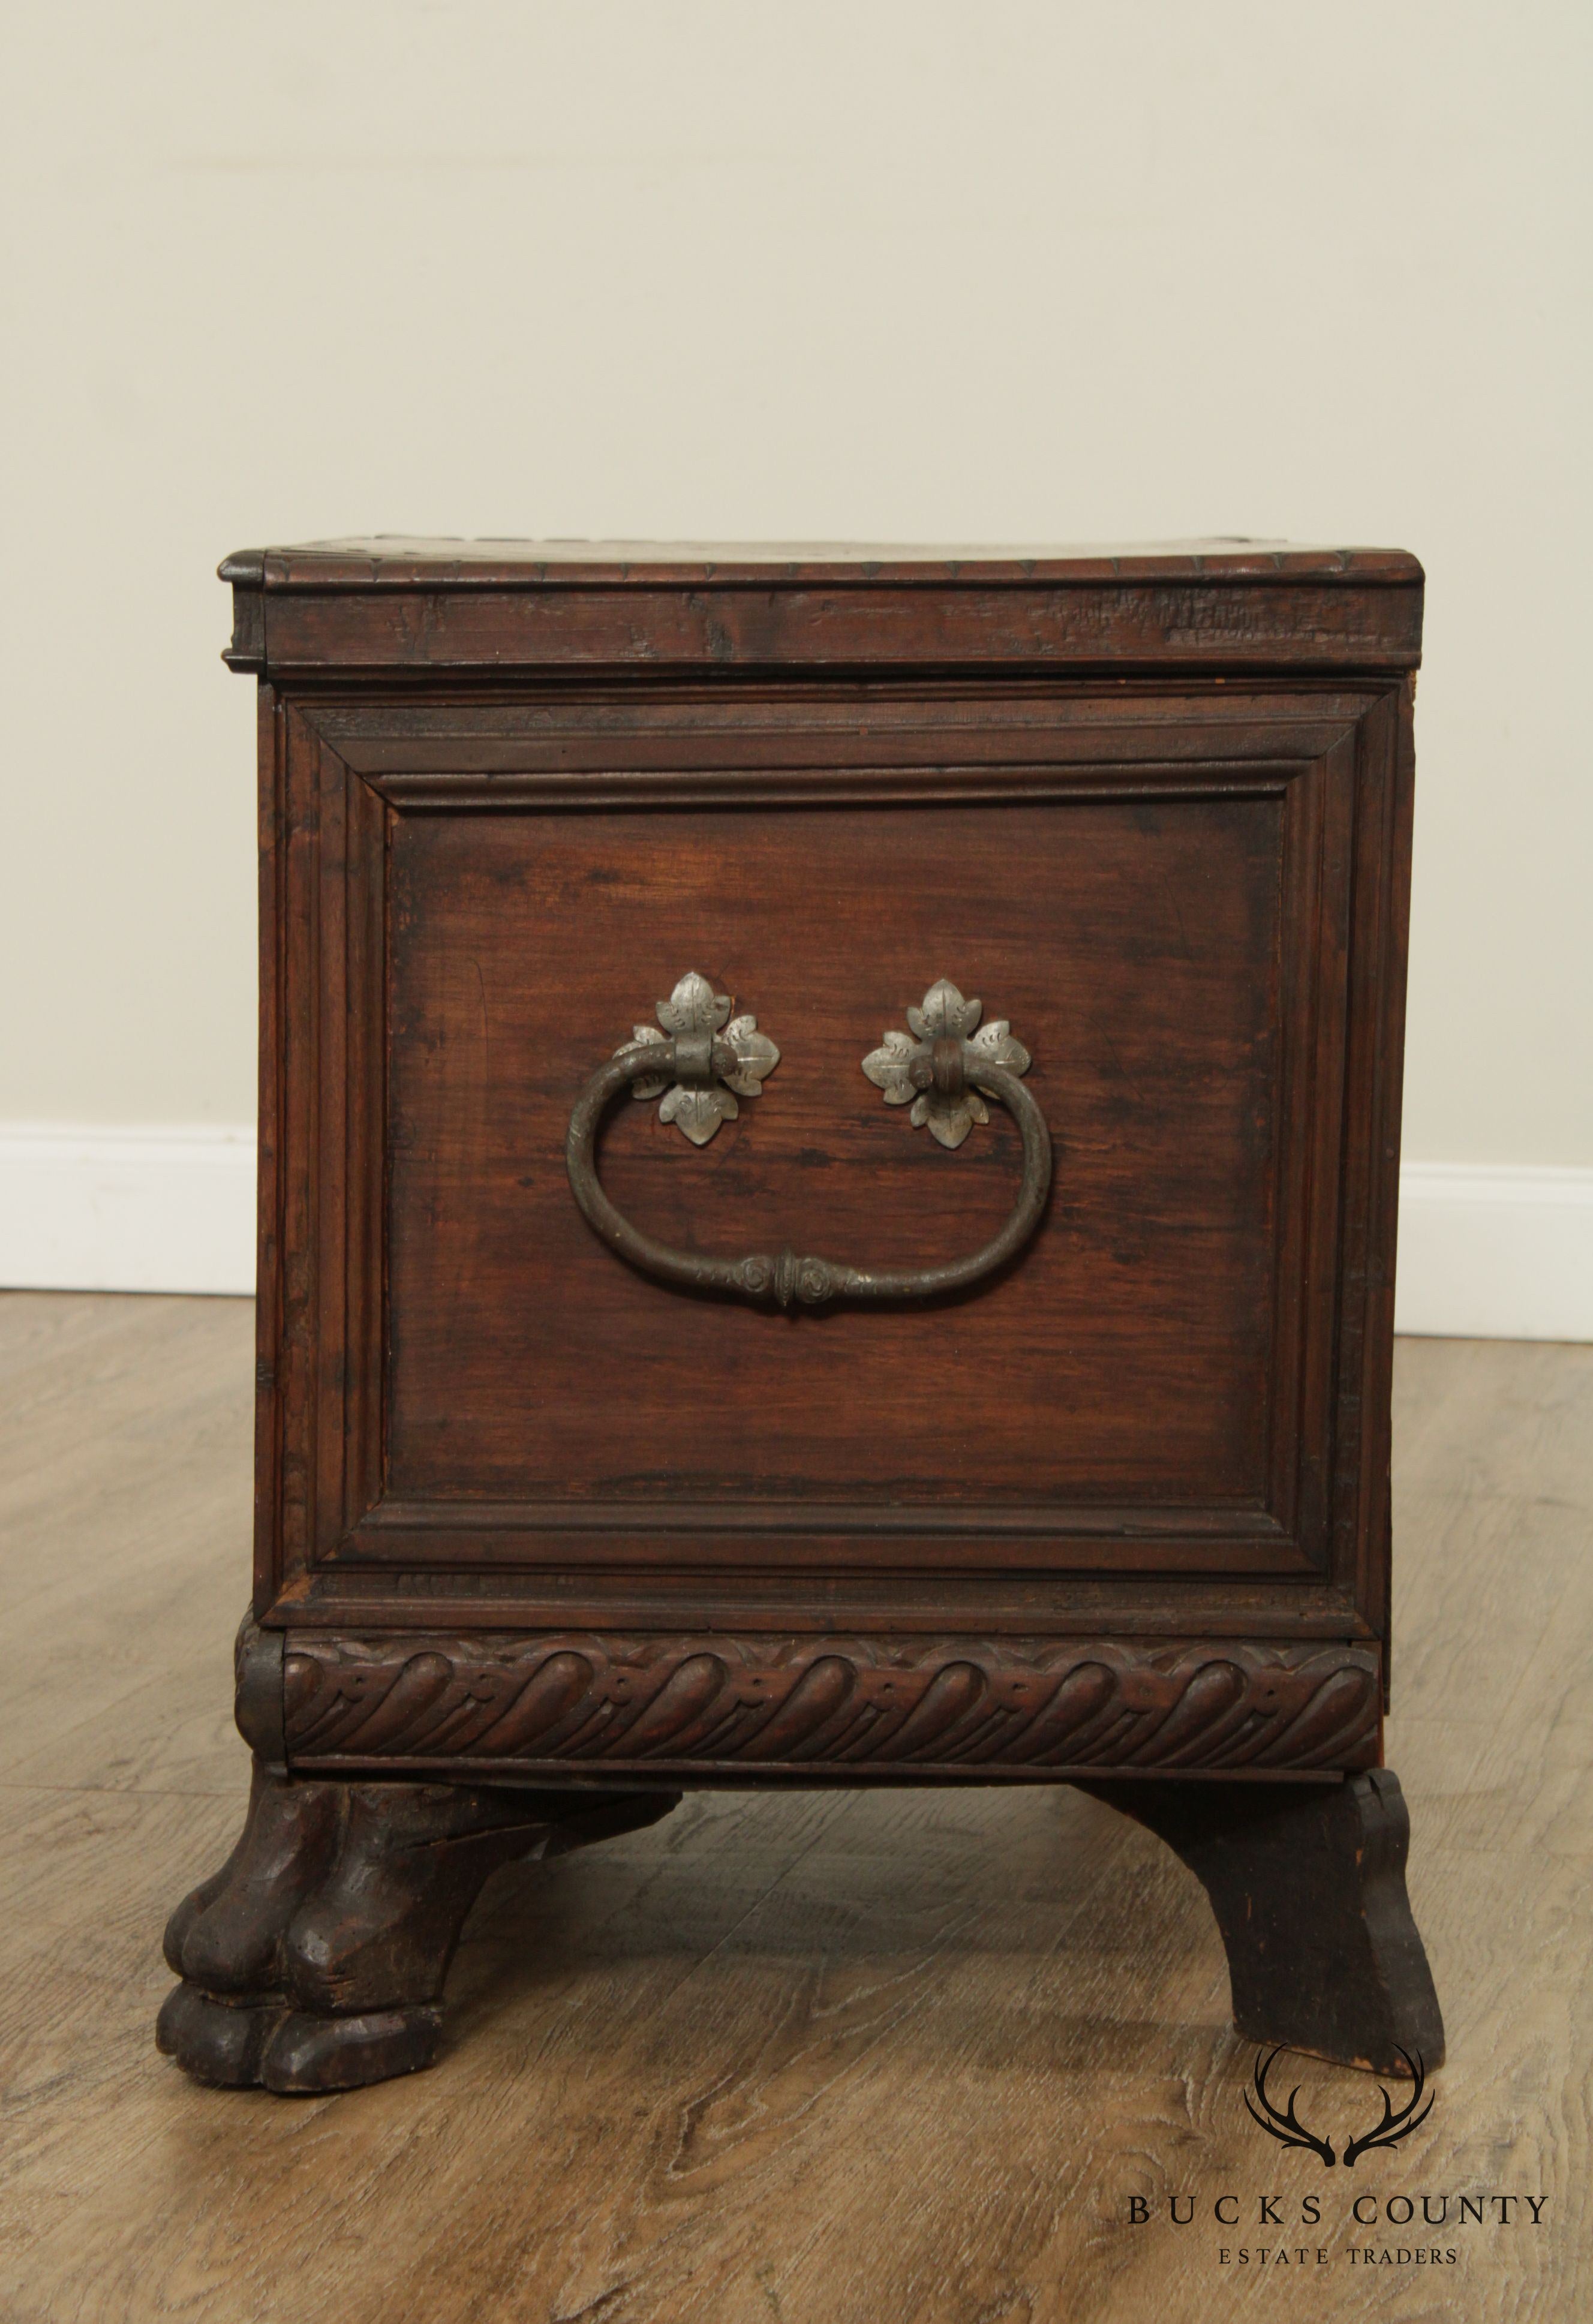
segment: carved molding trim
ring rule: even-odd
[[[290,1631],[282,1668],[288,1763],[302,1770],[458,1761],[548,1767],[642,1766],[658,1770],[886,1769],[1349,1769],[1377,1764],[1379,1747],[1379,1657],[1375,1645],[1287,1646],[1230,1641],[885,1639],[707,1635],[607,1636],[587,1633],[480,1637],[409,1634],[364,1638]]]

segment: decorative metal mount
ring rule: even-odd
[[[695,972],[686,973],[657,1009],[661,1032],[644,1025],[586,1083],[573,1110],[566,1143],[566,1166],[576,1204],[595,1232],[628,1264],[670,1286],[791,1307],[838,1302],[918,1301],[965,1288],[995,1273],[1024,1247],[1040,1221],[1052,1177],[1052,1145],[1044,1115],[1019,1079],[1032,1061],[1003,1019],[994,1019],[973,1038],[982,1009],[943,978],[931,987],[921,1008],[906,1010],[914,1038],[894,1031],[862,1063],[890,1104],[911,1104],[911,1119],[952,1149],[989,1116],[983,1097],[994,1097],[1014,1115],[1022,1139],[1025,1166],[1017,1199],[1003,1228],[989,1243],[964,1259],[919,1269],[864,1269],[792,1251],[721,1259],[671,1250],[623,1218],[603,1191],[595,1168],[595,1135],[605,1108],[628,1086],[639,1099],[662,1095],[660,1120],[676,1123],[695,1145],[706,1144],[723,1120],[738,1117],[737,1095],[755,1097],[780,1055],[750,1014],[730,1019],[731,1001]]]
[[[885,1030],[881,1046],[862,1058],[862,1071],[882,1092],[888,1105],[911,1104],[909,1121],[914,1127],[926,1125],[941,1145],[955,1150],[975,1123],[988,1124],[988,1109],[968,1075],[980,1066],[995,1064],[1017,1075],[1027,1073],[1032,1061],[1028,1051],[1010,1035],[1008,1020],[995,1018],[975,1035],[983,1007],[979,999],[967,1001],[953,983],[942,977],[927,991],[921,1008],[906,1010],[912,1038],[893,1028]]]
[[[695,971],[678,979],[669,999],[655,1003],[660,1029],[643,1023],[634,1027],[632,1042],[613,1053],[616,1058],[629,1056],[637,1046],[659,1046],[673,1035],[675,1084],[670,1086],[668,1074],[649,1074],[631,1084],[633,1097],[642,1101],[662,1094],[659,1120],[676,1123],[689,1140],[700,1148],[714,1136],[722,1120],[739,1118],[736,1096],[759,1097],[762,1082],[779,1062],[779,1049],[756,1028],[756,1017],[744,1013],[728,1022],[732,1002]],[[724,1070],[723,1050],[732,1052],[731,1070]],[[714,1039],[723,1028],[723,1042]]]

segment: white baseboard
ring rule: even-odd
[[[1419,1335],[1593,1342],[1593,1168],[1406,1163],[1402,1169],[1395,1330]]]
[[[10,1287],[235,1294],[253,1289],[254,1137],[248,1128],[106,1129],[78,1125],[0,1125],[0,1285]],[[1593,1169],[1415,1163],[1405,1165],[1402,1178],[1396,1329],[1418,1335],[1593,1341]]]
[[[97,1126],[0,1124],[0,1286],[27,1288],[252,1295],[254,1287],[255,1137],[252,1127],[101,1128]]]

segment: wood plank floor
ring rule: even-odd
[[[1228,2317],[1575,2319],[1592,2314],[1590,1865],[1593,1850],[1593,1348],[1406,1342],[1398,1355],[1395,1706],[1388,1748],[1413,1808],[1413,1894],[1450,2025],[1450,2057],[1430,2118],[1404,2148],[1332,2172],[1263,2138],[1240,2105],[1254,2053],[1228,2030],[1223,1960],[1200,1889],[1156,1841],[1073,1791],[695,1798],[656,1830],[551,1866],[501,1873],[473,1920],[449,1986],[453,2044],[433,2073],[359,2093],[298,2102],[197,2089],[152,2050],[163,1914],[235,1836],[247,1767],[230,1720],[229,1644],[245,1591],[251,1320],[244,1302],[10,1294],[0,1301],[0,1595],[6,1639],[0,1737],[0,2315],[7,2324],[1022,2324]],[[1303,2117],[1340,2135],[1377,2117],[1365,2077],[1299,2062]]]

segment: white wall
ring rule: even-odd
[[[1418,1162],[1593,1169],[1588,874],[1593,791],[1573,728],[1589,626],[1586,117],[1591,14],[1580,0],[278,0],[266,11],[196,0],[10,0],[1,105],[13,332],[0,382],[6,419],[0,1126],[244,1126],[253,1111],[251,690],[215,659],[227,625],[215,561],[239,545],[362,530],[1057,540],[1236,531],[1410,546],[1428,570],[1406,1148]]]

